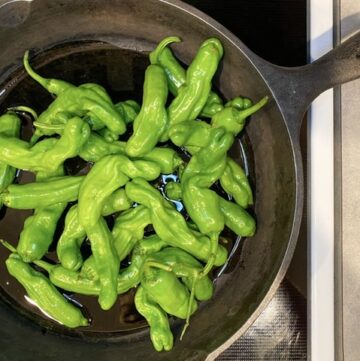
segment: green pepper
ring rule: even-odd
[[[74,328],[88,325],[88,321],[82,314],[79,308],[76,307],[64,298],[61,294],[43,274],[32,269],[30,265],[22,261],[18,255],[11,255],[6,261],[6,265],[8,272],[22,284],[31,300],[44,312],[56,321],[70,328]]]
[[[48,79],[44,78],[35,72],[31,67],[29,63],[29,51],[26,51],[24,55],[23,62],[26,71],[30,77],[31,77],[47,90],[49,92],[53,94],[58,96],[59,95],[67,89],[74,87],[72,84],[62,80],[56,79]]]
[[[213,190],[209,189],[222,175],[226,166],[226,155],[233,142],[233,136],[222,128],[212,129],[212,138],[208,146],[202,148],[199,152],[192,156],[190,161],[184,170],[181,177],[181,181],[183,202],[188,213],[199,229],[202,234],[220,233],[224,227],[224,218],[220,208],[218,196]]]
[[[32,209],[45,207],[53,204],[76,201],[78,198],[79,188],[85,177],[83,176],[66,176],[62,177],[57,177],[48,181],[36,182],[18,185],[19,184],[11,184],[6,190],[0,194],[0,201],[9,208],[20,209]]]
[[[149,210],[146,207],[139,205],[124,212],[123,212],[116,218],[112,233],[114,240],[115,245],[120,261],[122,261],[131,251],[137,242],[141,240],[144,236],[144,231],[146,227],[151,223],[150,214]]]
[[[126,143],[118,141],[114,142],[108,142],[98,135],[94,133],[92,133],[80,152],[80,157],[87,161],[94,162],[99,160],[105,156],[115,154],[125,154]],[[156,147],[142,157],[135,157],[134,160],[147,160],[156,163],[160,168],[161,173],[166,174],[172,173],[177,167],[183,163],[181,158],[174,149],[168,148]]]
[[[48,172],[53,172],[61,166],[66,159],[76,157],[80,150],[89,137],[90,133],[89,126],[84,121],[77,117],[70,119],[64,128],[64,131],[60,139],[56,142],[52,148],[42,151],[37,147],[30,147],[29,143],[16,138],[11,138],[0,135],[0,156],[3,162],[7,164],[24,170]]]
[[[221,211],[224,217],[225,225],[235,233],[239,236],[251,236],[255,235],[256,225],[254,218],[240,206],[230,201],[226,200],[219,196],[219,203]],[[166,196],[170,199],[179,201],[182,197],[181,187],[180,183],[174,182],[170,182],[166,184],[165,191]]]
[[[220,179],[220,183],[222,187],[228,195],[234,198],[235,202],[244,208],[246,208],[253,203],[253,196],[251,188],[247,177],[244,171],[235,161],[228,157],[226,167],[224,172]]]
[[[78,205],[73,205],[69,210],[66,216],[65,221],[64,229],[57,244],[57,255],[62,265],[66,268],[72,270],[76,270],[80,268],[82,264],[82,256],[80,250],[81,245],[86,237],[86,233],[84,229],[78,221]],[[102,216],[107,216],[114,213],[130,208],[131,204],[126,196],[124,189],[119,189],[113,193],[107,198],[102,210]]]
[[[167,46],[172,43],[177,43],[181,41],[181,39],[177,37],[167,37],[160,42],[154,51],[151,52],[149,57],[151,64],[158,64],[162,66],[166,74],[168,83],[169,90],[173,95],[177,96],[180,88],[187,82],[187,74],[185,70],[174,56],[171,50]],[[200,115],[206,117],[210,117],[218,111],[223,109],[221,98],[214,92],[210,91],[209,95],[203,108]]]
[[[175,274],[161,269],[148,267],[144,267],[141,284],[151,299],[161,306],[161,308],[168,313],[182,319],[187,319],[188,305],[190,299],[190,295],[188,289],[178,279]],[[197,303],[195,299],[191,305],[191,315],[197,310]]]
[[[178,247],[186,251],[200,260],[207,261],[211,254],[211,242],[207,236],[200,237],[196,236],[188,227],[184,218],[168,201],[166,201],[158,191],[143,179],[137,178],[126,184],[125,190],[129,198],[135,202],[142,204],[148,208],[150,212],[151,222],[157,235],[171,246]],[[215,265],[221,265],[225,263],[227,258],[227,250],[220,245],[216,255]]]
[[[170,328],[169,321],[167,315],[161,308],[161,307],[151,300],[144,288],[141,286],[137,289],[134,300],[137,311],[145,318],[148,323],[150,327],[150,337],[155,350],[159,352],[164,350],[169,352],[173,346],[173,336]]]
[[[211,82],[223,54],[223,48],[220,41],[214,38],[209,38],[200,47],[194,59],[187,70],[186,75],[186,81],[184,85],[178,89],[178,94],[171,103],[168,109],[169,122],[169,126],[188,120],[194,120],[198,116],[205,105],[211,89]]]
[[[0,135],[8,137],[19,137],[20,133],[21,122],[19,118],[13,113],[10,112],[5,114],[0,117]],[[0,192],[6,189],[9,185],[13,183],[15,176],[16,172],[16,168],[13,167],[3,162],[0,162]],[[2,205],[0,202],[0,209]]]
[[[140,111],[140,105],[134,100],[128,100],[120,102],[119,102],[115,104],[115,107],[117,111],[121,114],[126,124],[128,124],[133,123],[133,122],[139,113]]]
[[[211,120],[211,125],[214,127],[224,127],[227,131],[231,133],[235,136],[244,128],[245,124],[245,120],[250,116],[256,112],[266,104],[269,98],[266,96],[257,103],[247,108],[240,110],[234,107],[226,107],[222,110],[214,114]]]
[[[133,124],[133,133],[127,142],[126,149],[126,153],[132,157],[137,157],[146,154],[153,149],[160,139],[162,139],[162,135],[166,128],[168,119],[167,112],[165,108],[168,92],[166,77],[164,71],[160,66],[154,65],[149,65],[145,73],[145,78],[143,90],[143,102],[140,111]]]
[[[40,259],[47,253],[48,249],[52,242],[58,222],[67,204],[66,202],[51,205],[44,207],[36,208],[33,215],[29,216],[25,221],[24,226],[20,234],[19,240],[17,248],[17,252],[25,262],[32,262]],[[45,175],[41,174],[36,176],[36,179],[40,181],[56,176],[60,176],[64,174],[63,166],[56,171]]]
[[[187,272],[188,269],[192,269],[195,271],[200,272],[202,269],[202,264],[199,262],[192,256],[179,248],[172,247],[168,247],[158,252],[154,253],[147,257],[147,261],[153,261],[164,264],[171,267],[173,273],[175,273],[177,277],[181,277],[185,285],[186,285],[190,291],[192,286],[193,281],[193,277],[188,277]],[[203,301],[208,300],[212,297],[213,293],[213,284],[207,275],[206,277],[199,278],[195,284],[195,296],[198,300]]]
[[[237,109],[238,110],[243,110],[251,107],[253,104],[252,100],[248,98],[244,97],[235,97],[227,102],[225,105],[225,107],[233,107]]]

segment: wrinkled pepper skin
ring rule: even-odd
[[[256,223],[252,216],[247,212],[240,206],[230,201],[226,200],[219,196],[219,203],[221,211],[223,214],[226,226],[230,229],[237,235],[246,237],[254,235],[256,230]],[[166,196],[170,199],[179,201],[182,198],[181,183],[171,182],[166,184],[165,191]]]
[[[187,74],[185,70],[174,56],[172,52],[168,47],[171,43],[177,43],[181,41],[181,39],[177,37],[167,37],[160,42],[155,50],[151,52],[149,57],[151,64],[158,64],[162,66],[166,74],[169,90],[175,96],[177,96],[180,88],[187,82]],[[217,112],[223,109],[222,100],[217,94],[212,91],[211,90],[200,115],[206,117],[212,117]]]
[[[168,247],[158,252],[154,253],[147,257],[147,261],[153,261],[164,264],[170,266],[173,270],[177,277],[181,277],[183,281],[189,290],[191,290],[193,278],[184,276],[182,272],[184,268],[184,272],[186,275],[188,269],[193,269],[198,272],[202,270],[203,265],[192,256],[179,248],[172,247]],[[208,300],[212,297],[213,293],[213,284],[208,276],[204,276],[206,277],[199,278],[195,284],[195,297],[200,301],[204,301]]]
[[[53,172],[61,166],[66,159],[74,157],[78,155],[80,150],[89,137],[90,133],[90,129],[87,123],[77,117],[70,119],[65,126],[61,138],[49,149],[42,149],[36,146],[30,147],[30,144],[22,140],[15,138],[11,138],[0,135],[0,157],[5,164],[22,169],[36,172],[40,171],[45,172]]]
[[[185,84],[179,88],[178,93],[168,108],[169,126],[188,120],[194,120],[198,116],[205,105],[206,102],[211,90],[211,82],[223,54],[223,48],[220,41],[214,38],[210,38],[201,45],[195,57],[187,70]]]
[[[165,107],[168,94],[167,82],[164,70],[160,66],[154,65],[149,65],[145,73],[145,78],[143,90],[143,100],[141,109],[133,124],[133,133],[126,143],[126,153],[132,157],[138,157],[146,154],[153,149],[161,138],[166,128],[168,120],[168,115]]]
[[[228,195],[234,198],[235,202],[243,208],[247,208],[248,206],[253,204],[253,197],[252,190],[250,186],[249,181],[244,171],[235,161],[228,157],[226,168],[223,174],[220,179],[220,183],[222,187]]]
[[[141,286],[137,289],[134,300],[137,311],[145,318],[149,325],[150,329],[150,337],[155,350],[159,352],[163,351],[170,351],[173,346],[173,335],[171,331],[168,318],[166,312],[163,311],[160,306],[151,300],[144,288]]]
[[[125,151],[126,143],[118,141],[110,143],[106,141],[100,136],[92,132],[89,139],[82,148],[80,152],[80,157],[86,161],[95,162],[108,155],[120,154],[125,155]],[[142,157],[135,157],[134,160],[147,160],[156,163],[160,168],[161,173],[165,174],[169,174],[174,172],[176,168],[180,166],[183,162],[181,158],[174,149],[168,148],[156,147]]]
[[[55,204],[60,203],[76,201],[78,199],[79,189],[85,177],[83,176],[65,176],[61,177],[57,177],[47,181],[27,183],[28,184],[11,184],[6,190],[0,194],[0,199],[7,207],[17,209],[34,209],[44,207]]]
[[[151,223],[150,213],[148,209],[142,205],[139,205],[133,208],[132,208],[127,211],[123,212],[116,218],[112,233],[114,240],[115,247],[120,260],[121,262],[129,254],[137,242],[141,240],[144,236],[144,231],[147,226]]]
[[[199,152],[192,156],[181,177],[182,196],[185,207],[192,220],[193,220],[202,234],[220,233],[224,227],[224,217],[220,209],[219,198],[215,191],[209,189],[222,175],[226,166],[226,155],[233,142],[233,136],[222,128],[212,129],[212,138],[208,146],[202,148]]]
[[[209,238],[196,236],[188,227],[184,218],[169,202],[165,200],[159,192],[147,182],[143,179],[137,178],[126,184],[125,190],[129,198],[135,202],[142,204],[148,208],[150,212],[151,222],[157,235],[170,245],[174,247],[178,247],[186,251],[197,258],[206,262],[211,254],[211,246]],[[227,258],[227,253],[226,249],[220,246],[216,254],[215,265],[219,266],[225,263]]]
[[[78,270],[81,266],[83,262],[82,256],[80,250],[81,245],[85,239],[86,235],[86,232],[79,222],[78,217],[78,207],[75,203],[69,210],[66,216],[65,221],[64,229],[57,244],[57,255],[62,266],[70,270]],[[126,195],[124,189],[119,189],[113,193],[107,198],[102,210],[102,216],[106,216],[130,208],[131,204]]]
[[[20,234],[17,248],[17,252],[25,262],[32,262],[41,259],[47,252],[49,247],[53,241],[53,239],[58,222],[67,205],[67,202],[50,205],[45,207],[36,208],[33,215],[29,216],[25,221],[24,226]],[[62,176],[64,172],[62,165],[57,171],[50,173],[37,175],[35,180],[42,181],[55,176]]]
[[[66,300],[62,295],[43,274],[32,269],[30,265],[24,262],[17,255],[11,255],[6,261],[6,266],[10,274],[17,279],[25,289],[28,295],[36,304],[40,309],[48,314],[58,322],[70,328],[74,328],[88,325],[88,321],[82,314],[79,308],[76,307]]]
[[[134,122],[135,119],[139,113],[141,108],[139,104],[134,100],[128,100],[120,102],[119,102],[114,105],[116,109],[121,115],[127,125]]]
[[[187,318],[188,305],[190,297],[190,294],[186,286],[180,282],[174,273],[165,271],[157,268],[144,267],[141,284],[151,299],[158,304],[165,311],[169,314],[177,317],[183,319]],[[197,303],[195,299],[191,306],[191,315],[197,310]]]
[[[20,135],[21,122],[17,115],[10,112],[5,114],[0,117],[0,135],[13,138],[18,138]],[[13,167],[3,162],[0,162],[0,192],[7,188],[11,184],[12,184],[15,178],[16,172],[16,168]],[[2,205],[0,202],[0,209]]]

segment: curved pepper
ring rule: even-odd
[[[220,183],[222,187],[229,196],[233,197],[236,203],[246,209],[248,206],[253,204],[253,196],[251,188],[247,177],[244,171],[235,161],[228,157],[226,167],[224,172],[220,179]]]
[[[33,215],[29,216],[25,221],[24,226],[20,234],[17,248],[17,252],[25,262],[32,262],[40,259],[47,253],[48,249],[52,242],[58,222],[67,204],[66,202],[51,205],[44,207],[36,208]],[[63,167],[60,167],[57,171],[45,174],[39,174],[36,176],[36,180],[41,181],[56,176],[60,176],[64,174]]]
[[[190,291],[191,289],[193,281],[193,277],[189,277],[188,273],[192,274],[192,270],[198,272],[202,270],[203,265],[192,256],[179,248],[172,247],[168,247],[158,252],[154,253],[147,257],[147,261],[153,261],[167,265],[171,267],[173,273],[175,273],[177,277],[180,277]],[[195,286],[195,297],[201,301],[209,300],[213,294],[213,284],[208,276],[197,279]]]
[[[83,176],[66,176],[62,177],[58,177],[47,181],[27,183],[28,184],[11,184],[4,192],[0,193],[0,201],[9,208],[20,209],[33,209],[59,203],[76,201],[78,199],[79,189],[85,177]]]
[[[10,112],[5,114],[0,117],[0,135],[8,137],[19,137],[20,133],[21,122],[17,115]],[[11,184],[13,183],[15,176],[16,172],[16,168],[8,165],[8,164],[1,161],[0,164],[0,192],[7,188]],[[0,202],[0,209],[2,205]]]
[[[188,120],[193,120],[199,115],[205,104],[209,95],[211,88],[211,82],[223,54],[223,49],[220,41],[214,38],[210,38],[201,45],[194,59],[187,70],[186,75],[186,83],[179,89],[178,94],[171,103],[168,109],[169,122],[169,126]]]
[[[187,82],[187,75],[185,70],[174,56],[172,52],[167,46],[172,43],[177,43],[181,41],[181,39],[177,37],[167,37],[160,42],[154,51],[151,52],[149,57],[151,64],[158,64],[162,66],[166,74],[170,92],[175,96],[177,96],[180,88]],[[214,92],[210,91],[209,95],[203,108],[200,115],[206,117],[210,117],[218,111],[224,108],[223,107],[221,98]]]
[[[189,229],[183,216],[178,212],[174,208],[168,201],[166,201],[158,191],[143,179],[137,178],[126,184],[125,190],[129,198],[136,202],[144,205],[150,210],[151,222],[157,235],[170,245],[184,250],[201,260],[207,261],[211,253],[211,243],[208,237],[198,237]],[[221,265],[225,263],[227,258],[227,250],[220,245],[216,255],[215,265]]]
[[[212,138],[209,144],[193,156],[183,172],[181,178],[181,182],[183,202],[188,213],[199,229],[202,234],[220,233],[224,227],[224,218],[221,212],[217,194],[212,190],[209,189],[213,183],[219,179],[225,170],[226,164],[226,155],[233,142],[233,136],[225,131],[226,130],[222,128],[212,130]]]
[[[128,124],[133,123],[133,122],[139,113],[141,108],[139,104],[134,100],[129,99],[131,100],[128,100],[116,103],[115,106],[116,110],[120,113],[124,120],[126,124]]]
[[[31,266],[24,262],[16,255],[11,255],[6,261],[6,266],[10,274],[18,280],[22,285],[31,299],[41,310],[45,312],[58,322],[68,327],[73,328],[88,325],[88,321],[82,314],[79,308],[76,307],[64,298],[61,294],[44,275],[31,268]]]
[[[220,208],[225,220],[225,225],[234,232],[237,236],[254,236],[256,229],[256,223],[252,216],[247,212],[240,206],[230,201],[226,200],[219,196],[218,195]],[[166,196],[170,199],[179,201],[182,197],[181,187],[180,183],[172,182],[166,183],[165,192]]]
[[[61,138],[56,142],[52,148],[42,151],[37,147],[30,147],[29,143],[16,138],[12,138],[0,135],[0,157],[3,162],[14,167],[24,170],[48,172],[53,172],[61,166],[66,159],[77,156],[81,148],[90,136],[90,129],[87,123],[77,117],[70,119],[65,126]]]
[[[151,223],[150,213],[148,209],[141,205],[139,205],[126,211],[122,213],[116,218],[112,233],[114,239],[114,243],[120,260],[121,261],[129,254],[137,242],[141,240],[144,236],[144,231],[147,226]]]
[[[65,221],[64,229],[57,244],[57,255],[62,265],[66,268],[72,270],[76,270],[80,268],[83,262],[80,247],[86,236],[85,230],[78,221],[78,205],[73,205],[69,210],[66,216]],[[124,189],[119,189],[113,193],[107,198],[102,210],[102,216],[107,216],[114,213],[130,208],[131,204],[126,195]]]
[[[143,89],[143,100],[141,109],[133,124],[133,133],[126,143],[126,152],[129,156],[136,157],[146,154],[153,149],[158,142],[166,128],[168,119],[167,112],[165,108],[168,92],[166,77],[164,71],[160,66],[154,65],[149,65],[146,70],[145,75],[145,79]]]
[[[164,350],[169,352],[173,346],[173,336],[170,328],[169,321],[167,315],[155,302],[150,299],[145,290],[141,285],[137,290],[135,296],[134,300],[137,311],[145,318],[149,325],[150,329],[150,337],[155,350],[159,352]]]
[[[168,313],[182,319],[187,319],[188,305],[190,299],[190,295],[185,285],[184,285],[179,281],[174,273],[156,268],[144,267],[141,284],[153,301],[160,305],[161,308]],[[191,315],[197,310],[197,303],[195,299],[191,305]]]

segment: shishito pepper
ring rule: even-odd
[[[196,55],[186,72],[186,80],[184,85],[179,88],[177,96],[174,99],[169,106],[168,110],[169,122],[169,127],[175,124],[188,120],[193,120],[197,118],[206,103],[208,97],[211,90],[211,82],[223,54],[223,48],[221,42],[215,38],[210,38],[201,44],[201,45]]]
[[[47,252],[49,247],[53,241],[53,239],[58,222],[63,212],[67,205],[67,202],[63,202],[44,207],[36,208],[33,215],[29,216],[25,221],[24,226],[20,234],[17,248],[17,252],[25,262],[32,262],[41,259]],[[39,182],[55,176],[60,176],[64,174],[62,165],[57,171],[45,174],[38,174],[36,178]]]
[[[88,325],[88,320],[82,315],[81,310],[64,298],[63,296],[47,278],[41,273],[36,271],[28,264],[22,261],[18,255],[11,255],[5,262],[9,273],[19,281],[25,289],[28,295],[31,299],[41,310],[45,312],[58,322],[70,328],[74,328]]]
[[[66,268],[72,270],[76,270],[80,268],[83,260],[81,255],[80,248],[86,236],[86,232],[79,222],[78,217],[78,207],[75,203],[69,210],[66,215],[64,229],[57,244],[57,255],[62,265]],[[119,189],[113,193],[107,198],[102,210],[102,216],[106,216],[126,209],[130,208],[131,204],[126,195],[124,189]]]
[[[253,217],[245,210],[240,206],[219,196],[219,201],[220,209],[224,217],[225,225],[234,232],[237,236],[254,236],[256,228],[256,223]],[[165,191],[166,195],[169,199],[176,200],[181,200],[182,196],[181,184],[176,182],[170,182],[166,184]]]
[[[63,164],[66,159],[72,158],[78,155],[80,150],[88,139],[90,134],[90,129],[87,123],[78,117],[70,118],[65,126],[61,137],[49,148],[38,147],[36,146],[31,147],[29,143],[13,137],[9,137],[0,134],[0,157],[3,163],[23,170],[47,172],[54,172]]]
[[[39,182],[35,182],[24,184],[13,184],[7,187],[5,191],[0,194],[0,201],[9,208],[20,209],[33,209],[59,203],[76,201],[78,198],[79,188],[85,177],[83,176],[65,176],[61,177],[57,177],[50,180]]]
[[[0,135],[13,138],[15,137],[19,137],[20,134],[21,122],[15,113],[9,112],[0,117]],[[0,192],[7,188],[11,184],[13,183],[15,176],[16,172],[16,168],[13,167],[1,161],[0,164]],[[0,202],[0,209],[2,205]]]
[[[153,301],[154,300],[164,310],[169,314],[173,315],[182,319],[186,319],[188,314],[188,309],[190,298],[190,294],[186,286],[180,282],[174,273],[163,270],[158,268],[144,267],[141,284]],[[197,303],[194,299],[191,305],[191,315],[197,310]]]
[[[220,209],[218,194],[209,188],[220,178],[224,171],[226,166],[226,154],[233,142],[233,136],[222,128],[212,130],[212,138],[207,146],[203,148],[193,156],[181,175],[181,182],[183,202],[188,213],[199,229],[202,234],[220,233],[224,227],[224,217]]]
[[[186,222],[182,215],[166,200],[162,196],[160,192],[143,179],[137,178],[127,183],[125,189],[128,197],[134,201],[144,205],[150,210],[151,222],[155,230],[156,234],[171,246],[178,247],[186,251],[200,260],[207,261],[211,254],[211,242],[207,236],[200,237],[194,234],[191,229],[187,226]],[[225,263],[227,258],[227,253],[226,249],[220,246],[216,254],[215,265],[221,265]]]
[[[166,312],[164,312],[160,306],[150,298],[143,286],[141,286],[137,289],[134,300],[137,311],[145,318],[149,325],[150,329],[150,337],[155,350],[159,352],[164,350],[169,352],[173,346],[173,335],[171,331],[168,318]]]
[[[154,65],[149,65],[145,73],[145,80],[143,90],[143,100],[141,109],[133,124],[133,133],[126,143],[126,152],[129,156],[134,157],[144,155],[151,151],[162,137],[167,125],[168,117],[165,107],[168,93],[167,83],[164,70],[160,66]]]
[[[178,37],[167,37],[160,42],[154,51],[151,52],[149,57],[151,64],[158,64],[162,66],[166,74],[169,90],[173,95],[177,96],[180,88],[187,82],[187,75],[186,71],[175,57],[172,52],[168,47],[171,43],[177,43],[182,40]],[[210,117],[217,112],[223,109],[222,100],[214,91],[210,91],[200,115],[206,117]]]

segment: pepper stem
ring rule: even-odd
[[[210,235],[210,255],[208,260],[201,273],[200,272],[200,277],[203,277],[207,275],[211,270],[214,264],[216,258],[216,254],[218,247],[218,243],[219,233],[217,232],[212,232]]]
[[[11,252],[13,253],[17,253],[17,251],[15,247],[8,242],[2,239],[0,239],[0,243]]]
[[[153,261],[146,261],[144,266],[158,268],[168,272],[172,272],[173,270],[174,269],[170,266],[165,265],[161,263]]]
[[[48,89],[50,81],[47,79],[42,77],[34,71],[31,67],[29,63],[29,51],[27,50],[24,55],[23,62],[23,64],[28,75],[40,84],[46,89]]]
[[[239,116],[237,120],[237,121],[241,121],[245,119],[256,112],[265,105],[268,101],[268,96],[266,96],[263,98],[257,103],[248,108],[239,111]]]
[[[198,276],[193,277],[193,278],[190,296],[189,299],[188,307],[187,312],[186,321],[180,336],[180,340],[181,342],[183,338],[186,332],[186,331],[190,324],[190,320],[192,304],[193,304],[195,295],[195,286],[198,279]]]
[[[55,266],[48,263],[44,261],[40,260],[34,260],[33,263],[38,266],[42,268],[49,273],[51,272],[51,271]]]
[[[159,43],[155,50],[151,52],[149,57],[151,64],[158,64],[158,60],[160,55],[162,52],[169,44],[174,43],[178,43],[182,41],[181,38],[180,38],[176,36],[172,36],[164,39]]]
[[[17,106],[15,107],[11,107],[7,109],[8,111],[19,112],[25,112],[31,114],[34,120],[37,120],[38,116],[36,112],[31,108],[26,106]]]

